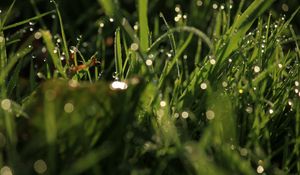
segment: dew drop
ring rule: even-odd
[[[240,155],[243,156],[247,156],[248,152],[249,151],[245,148],[241,148],[240,151]]]
[[[265,171],[264,170],[263,166],[259,165],[257,168],[257,173],[261,174]]]
[[[180,6],[181,5],[176,5],[175,10],[175,12],[179,13],[181,11]]]
[[[166,106],[166,102],[165,101],[161,101],[160,104],[161,107],[165,107]]]
[[[187,119],[189,117],[189,113],[185,111],[183,113],[182,111],[181,117],[185,119]]]
[[[110,23],[111,22],[114,22],[114,19],[113,18],[109,18]]]
[[[175,113],[174,116],[174,118],[179,118],[180,114],[179,116],[179,113]]]
[[[298,86],[300,85],[299,82],[300,81],[295,81],[295,86],[299,87]]]
[[[132,43],[130,47],[132,49],[130,50],[137,51],[139,47],[137,43]]]
[[[102,22],[100,22],[99,25],[100,28],[102,28],[106,25]]]
[[[41,32],[36,32],[35,31],[34,38],[38,40],[38,38],[39,40],[42,36]]]
[[[147,67],[148,66],[152,66],[153,65],[153,61],[151,59],[147,59],[146,62]]]
[[[273,109],[269,109],[269,113],[272,114],[274,113]]]
[[[259,73],[261,69],[260,68],[259,66],[255,66],[254,68],[254,72],[257,73]]]
[[[210,59],[210,64],[215,65],[216,64],[216,60],[214,59]]]
[[[223,80],[222,85],[225,89],[228,85],[228,83],[224,81]]]
[[[207,111],[206,112],[206,118],[209,120],[211,120],[215,118],[215,113],[213,112],[215,111],[209,110]]]
[[[9,111],[11,108],[11,104],[12,106],[11,100],[7,99],[5,99],[1,101],[1,106],[3,110]]]
[[[43,160],[37,160],[36,162],[35,160],[33,167],[35,171],[39,174],[44,174],[47,170],[47,165],[45,161]]]
[[[215,2],[212,7],[214,8],[212,9],[217,9],[218,7],[218,6]]]
[[[128,88],[128,85],[124,82],[119,81],[115,81],[112,83],[111,84],[110,88],[113,90],[124,90]]]
[[[200,88],[203,90],[207,89],[207,84],[205,83],[201,83]]]
[[[167,54],[166,52],[167,57],[170,58],[172,57],[172,54],[168,52]]]
[[[281,6],[283,11],[286,12],[289,10],[289,6],[287,4],[283,3],[282,6]]]
[[[253,108],[249,106],[246,108],[246,112],[250,114],[251,113],[253,112]]]
[[[196,3],[197,6],[199,7],[203,5],[203,2],[200,0],[198,0]]]
[[[64,106],[64,111],[67,113],[72,113],[74,110],[74,105],[73,104],[69,102],[70,103],[66,103]]]

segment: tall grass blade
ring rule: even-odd
[[[52,40],[52,36],[50,32],[51,31],[45,30],[41,30],[39,31],[43,34],[42,35],[44,42],[46,45],[48,52],[49,53],[53,63],[55,67],[64,78],[66,78],[67,77],[58,54],[59,51],[58,50],[55,46]]]
[[[142,52],[146,52],[149,46],[149,34],[148,19],[147,14],[148,0],[138,0],[138,9],[139,17],[140,35],[140,48]]]
[[[120,28],[118,28],[115,33],[115,47],[114,45],[115,52],[114,50],[115,54],[115,66],[118,78],[122,80],[124,78],[123,75],[123,69],[122,56],[121,39]]]

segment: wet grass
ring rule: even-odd
[[[136,1],[136,10],[127,11],[127,7],[123,2],[100,0],[95,4],[87,4],[89,10],[70,26],[70,21],[65,19],[63,2],[46,2],[49,12],[41,13],[41,2],[32,0],[29,5],[34,14],[26,19],[21,17],[15,19],[15,14],[22,10],[15,1],[0,11],[0,87],[1,95],[0,122],[0,174],[153,174],[296,174],[300,172],[300,120],[299,27],[295,22],[299,9],[295,9],[289,16],[283,15],[291,6],[281,2],[282,13],[277,11],[273,1],[242,1],[238,4],[207,1],[189,1],[173,7],[174,2]],[[82,35],[73,38],[73,33],[80,24],[85,24]],[[161,12],[154,12],[160,5],[166,8]]]

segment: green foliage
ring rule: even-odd
[[[79,1],[69,8],[79,8],[79,19],[73,21],[67,17],[68,10],[62,1],[40,2],[31,0],[30,5],[36,15],[15,18],[16,14],[24,12],[18,0],[6,5],[0,16],[0,174],[167,174],[263,174],[297,174],[300,170],[300,106],[299,27],[296,22],[299,8],[289,15],[288,19],[280,14],[274,1],[242,1],[238,4],[227,2],[222,4],[217,1],[178,1],[181,5],[175,5],[173,1],[158,1],[136,0],[136,11],[124,1],[99,0],[95,3]],[[280,2],[283,11],[294,8]],[[79,30],[82,35],[74,38]],[[40,14],[40,9],[47,11]],[[47,5],[41,8],[42,3]]]

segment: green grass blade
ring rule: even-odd
[[[191,32],[186,40],[178,50],[178,51],[170,63],[168,62],[166,63],[167,65],[163,71],[163,72],[161,76],[159,82],[159,86],[157,87],[162,87],[162,85],[166,78],[169,74],[172,69],[176,63],[177,61],[183,53],[184,51],[187,47],[191,41],[193,36],[193,32],[192,34]]]
[[[115,60],[115,66],[118,78],[122,80],[123,78],[122,60],[122,56],[121,39],[120,28],[118,28],[115,33],[115,42],[114,46]]]
[[[7,20],[7,19],[11,12],[16,1],[17,0],[14,0],[10,6],[6,14],[5,15],[3,20],[0,26],[0,31],[1,31]]]
[[[108,16],[112,17],[114,16],[115,10],[114,6],[115,6],[112,0],[98,0],[98,1],[102,7],[103,7],[105,12]]]
[[[149,34],[148,19],[147,14],[148,0],[138,0],[138,8],[139,18],[140,36],[140,48],[142,52],[146,52],[149,46]]]
[[[237,18],[233,25],[230,29],[228,33],[228,36],[225,41],[225,47],[218,54],[219,60],[220,58],[222,63],[232,52],[238,48],[238,44],[240,40],[246,33],[250,28],[256,19],[266,10],[267,10],[274,1],[275,0],[263,1],[259,0],[255,0],[246,10],[241,16]]]
[[[60,59],[58,53],[55,53],[54,50],[56,50],[55,46],[52,40],[52,36],[50,32],[46,30],[40,30],[40,31],[42,34],[43,39],[49,54],[50,54],[52,61],[55,67],[64,78],[66,78],[67,77],[63,67]]]
[[[198,29],[194,27],[188,26],[183,26],[185,27],[180,27],[172,28],[167,32],[163,34],[153,42],[153,43],[148,50],[148,52],[150,52],[154,50],[162,41],[168,37],[169,37],[169,33],[182,32],[186,32],[195,34],[200,39],[204,41],[213,53],[214,47],[208,36],[205,33]]]
[[[60,31],[62,36],[63,44],[63,51],[66,57],[66,61],[68,65],[69,63],[69,59],[70,59],[68,46],[67,43],[65,33],[64,26],[62,18],[60,11],[58,7],[58,4],[54,1],[53,1],[55,4],[56,12],[58,16],[60,27]]]
[[[3,32],[1,30],[0,35],[0,42],[1,40],[0,45],[0,67],[1,69],[5,67],[7,63],[7,56],[6,45],[5,36]]]
[[[28,54],[32,51],[32,47],[27,47],[23,49],[18,51],[16,54],[9,58],[9,60],[6,66],[1,70],[0,77],[0,86],[4,84],[7,77],[9,73],[14,67],[17,62],[22,58]]]
[[[39,19],[43,17],[53,13],[53,11],[48,11],[50,12],[46,12],[34,17],[18,22],[7,26],[3,27],[3,30],[6,30],[17,27],[21,25],[27,24],[28,23]]]

